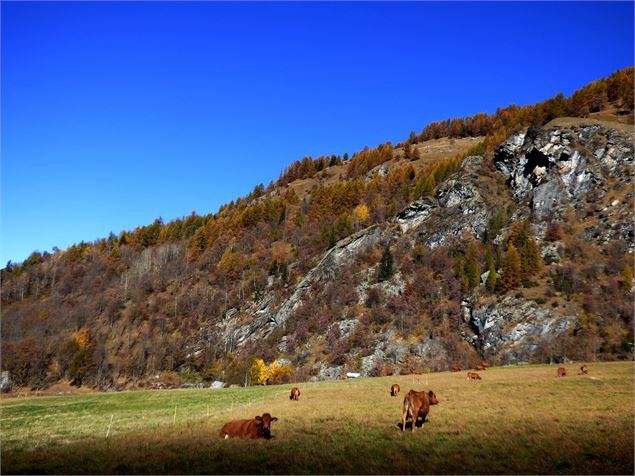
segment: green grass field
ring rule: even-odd
[[[298,402],[288,400],[290,385],[240,389],[148,391],[2,400],[0,404],[2,439],[2,474],[27,473],[226,474],[314,474],[325,473],[348,474],[634,474],[634,366],[632,362],[590,364],[588,376],[576,376],[578,366],[568,365],[569,377],[555,378],[556,366],[501,367],[482,372],[483,381],[467,381],[465,372],[299,384],[302,394]],[[403,395],[410,388],[434,390],[441,403],[432,407],[428,422],[412,434],[399,428]],[[232,419],[253,417],[267,411],[280,419],[272,426],[272,440],[219,440],[218,433],[223,423]],[[402,392],[396,399],[389,396],[389,387],[394,382],[401,384]],[[111,420],[110,435],[105,438]]]

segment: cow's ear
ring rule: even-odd
[[[271,420],[271,422],[277,421],[279,419],[277,417],[273,417]]]
[[[428,393],[429,398],[430,397],[434,396],[433,390],[432,392],[431,389]]]
[[[255,420],[261,421],[262,419],[262,417],[261,416],[257,416],[256,415]]]

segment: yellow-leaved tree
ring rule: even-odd
[[[251,380],[252,385],[266,385],[268,380],[271,378],[271,370],[269,366],[267,366],[263,360],[258,358],[254,358],[252,362],[250,370]]]
[[[275,359],[270,365],[271,377],[271,382],[275,384],[288,383],[293,373],[293,371],[290,366],[286,364],[282,365]]]
[[[253,385],[266,385],[270,383],[276,384],[289,382],[293,372],[290,366],[286,365],[281,365],[276,359],[269,365],[266,364],[263,359],[257,358],[253,358],[250,369],[251,383]]]
[[[353,211],[353,215],[355,224],[356,231],[362,225],[369,219],[370,214],[368,206],[362,203],[356,206]]]

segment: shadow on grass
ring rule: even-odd
[[[311,433],[298,429],[278,433],[270,440],[219,439],[213,431],[126,435],[111,440],[95,440],[23,451],[2,451],[2,474],[347,474],[633,474],[632,439],[606,436],[576,444],[521,434],[514,437],[493,434],[484,439],[478,439],[466,432],[442,432],[431,430],[402,433],[399,424],[378,430],[357,427],[353,430],[315,431]]]
[[[403,422],[398,422],[396,425],[399,430],[408,431],[412,431],[412,421],[406,421],[405,426],[405,428],[403,428]],[[428,422],[427,418],[424,423],[424,420],[418,419],[415,424],[415,428],[423,428],[424,424],[425,423],[429,423]]]

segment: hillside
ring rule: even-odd
[[[270,383],[341,378],[348,370],[375,375],[447,370],[453,362],[468,368],[483,358],[500,363],[633,358],[632,264],[633,142],[633,67],[584,87],[567,99],[560,95],[532,106],[510,106],[495,113],[433,123],[400,144],[386,143],[349,156],[308,157],[289,166],[274,184],[256,186],[251,194],[224,206],[216,214],[190,216],[164,224],[162,220],[91,243],[81,243],[53,254],[34,252],[25,262],[2,269],[2,369],[8,371],[14,387],[45,388],[59,381],[101,389],[154,388],[216,380],[237,384],[257,383],[265,375]],[[254,358],[278,365],[270,375],[254,372]]]

